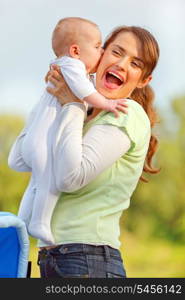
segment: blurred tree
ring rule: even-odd
[[[24,125],[24,121],[22,117],[10,115],[0,115],[0,210],[9,211],[13,213],[17,213],[17,208],[28,180],[28,174],[23,173],[19,173],[10,169],[7,164],[7,160],[9,151],[12,144]]]

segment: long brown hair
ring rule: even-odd
[[[130,32],[134,34],[138,38],[141,43],[143,58],[145,65],[142,76],[142,79],[146,79],[150,75],[151,75],[153,71],[156,66],[159,56],[159,48],[158,44],[156,40],[150,32],[140,27],[132,26],[122,26],[116,28],[107,38],[104,44],[104,49],[106,49],[109,44],[112,43],[119,34],[125,32]],[[158,120],[156,112],[153,106],[154,97],[154,93],[152,89],[149,85],[147,85],[142,88],[138,88],[134,89],[130,97],[132,99],[139,103],[143,108],[147,114],[151,125],[152,129]],[[157,149],[158,143],[156,136],[152,132],[150,140],[149,146],[144,165],[143,171],[147,173],[158,173],[161,169],[157,169],[152,166],[152,159]],[[148,181],[141,176],[141,180],[146,182]]]

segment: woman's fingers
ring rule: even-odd
[[[61,74],[61,71],[59,66],[55,64],[54,63],[51,67],[52,70],[56,70],[57,72]]]
[[[54,87],[47,87],[47,91],[51,94],[57,97],[57,96],[59,92],[60,86],[61,88],[61,82],[59,87],[58,88],[59,82],[57,80],[50,75],[48,78],[48,81],[54,85]]]
[[[62,81],[63,80],[63,76],[60,74],[55,70],[51,70],[49,73],[49,77],[50,76],[57,80],[58,81]]]
[[[60,80],[62,76],[61,73],[60,67],[57,65],[50,65],[50,69],[47,73],[45,77],[45,81],[46,83],[48,82],[48,78],[49,76],[53,76],[55,79]]]
[[[45,82],[47,83],[48,82],[48,78],[50,74],[50,71],[48,71],[45,77]]]
[[[63,75],[62,75],[60,67],[57,65],[52,65],[52,71],[51,69],[52,73],[51,73],[53,77],[59,81],[64,80]]]
[[[55,89],[53,88],[47,87],[46,89],[48,93],[49,93],[55,96]]]
[[[51,82],[56,88],[58,84],[58,81],[54,76],[50,75],[49,74],[48,81]],[[60,84],[61,86],[61,83]]]
[[[57,71],[51,70],[49,71],[48,71],[45,77],[45,82],[48,82],[49,81],[49,77],[52,77],[59,81],[62,77],[63,78]]]

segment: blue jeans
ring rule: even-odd
[[[66,278],[126,278],[126,274],[125,270],[123,266],[123,262],[119,250],[112,248],[108,246],[97,246],[85,244],[68,244],[57,246],[49,250],[43,249],[39,251],[38,259],[38,263],[40,267],[41,278],[55,278],[59,277]]]

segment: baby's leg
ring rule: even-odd
[[[50,192],[48,192],[46,196],[46,190],[42,188],[40,185],[36,193],[35,198],[32,214],[31,220],[28,227],[28,231],[30,235],[41,240],[47,244],[47,245],[51,245],[55,243],[51,229],[51,224],[50,224],[53,212],[57,202],[59,195],[55,195]]]
[[[30,180],[30,181],[28,185],[21,201],[18,213],[18,215],[25,223],[27,228],[31,218],[33,204],[35,196],[35,183],[34,178],[32,173]]]
[[[51,107],[51,108],[47,110],[44,120],[44,126],[42,121],[41,123],[41,127],[37,129],[37,135],[41,137],[37,141],[37,148],[34,154],[32,162],[32,171],[36,179],[37,186],[36,191],[35,199],[33,208],[31,220],[29,226],[29,233],[33,236],[42,240],[47,244],[54,244],[54,241],[50,225],[53,212],[56,204],[59,197],[59,192],[56,187],[55,183],[54,164],[54,156],[57,141],[60,140],[62,132],[66,122],[61,119],[61,106],[56,100]],[[52,107],[57,114],[53,114]]]
[[[54,127],[47,128],[46,125],[41,131],[42,135],[38,142],[37,150],[36,148],[34,154],[32,161],[32,171],[34,175],[36,183],[36,191],[32,213],[30,223],[28,228],[29,234],[36,238],[40,239],[48,244],[54,244],[53,236],[51,230],[50,223],[51,219],[59,194],[53,183],[54,175],[52,170],[53,162],[52,148],[53,138],[54,133],[52,129]],[[46,120],[47,127],[49,123],[49,120]]]

